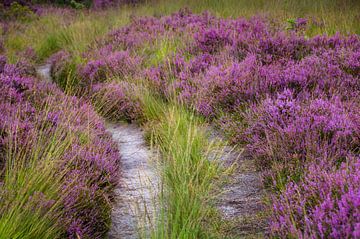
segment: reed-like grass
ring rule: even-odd
[[[182,8],[187,7],[196,13],[200,13],[207,10],[221,17],[250,17],[256,15],[263,15],[269,17],[269,20],[286,24],[287,19],[292,19],[303,17],[310,20],[310,25],[307,31],[308,36],[312,36],[317,34],[352,33],[360,34],[360,2],[355,0],[321,0],[317,1],[305,0],[301,1],[295,0],[284,1],[276,0],[257,0],[253,1],[239,0],[205,0],[193,1],[185,0],[173,1],[155,0],[146,2],[134,7],[129,6],[101,11],[80,10],[76,11],[49,11],[42,16],[27,23],[11,24],[5,38],[5,47],[7,56],[11,62],[15,62],[19,57],[18,53],[29,48],[34,49],[37,56],[37,61],[41,62],[60,49],[66,50],[79,55],[99,38],[111,30],[129,22],[130,16],[136,15],[140,16],[149,15],[159,16],[169,14]],[[167,46],[163,46],[165,51]]]
[[[17,137],[16,128],[12,129],[5,133],[11,136],[6,146],[6,164],[3,175],[2,184],[0,188],[1,192],[0,211],[0,238],[30,238],[61,238],[64,234],[65,230],[64,226],[58,219],[64,214],[61,209],[64,197],[68,194],[63,191],[63,184],[65,175],[67,171],[66,163],[61,160],[71,144],[73,137],[69,131],[60,127],[53,132],[49,133],[46,129],[39,124],[39,130],[37,138],[30,134],[26,144],[19,144]]]
[[[208,137],[205,124],[202,119],[180,105],[174,102],[166,103],[146,92],[143,96],[145,116],[148,120],[145,128],[149,134],[151,141],[159,150],[161,154],[161,192],[159,196],[159,208],[154,228],[152,228],[151,234],[151,238],[211,238],[215,230],[214,227],[217,223],[212,222],[214,209],[213,204],[215,197],[215,190],[223,172],[219,163],[216,159],[222,152],[219,150],[220,142],[215,143],[210,141]],[[218,151],[219,155],[213,153]]]
[[[197,0],[199,1],[183,0],[173,1],[157,0],[158,6],[156,10],[157,14],[172,12],[184,7],[188,7],[194,12],[199,13],[206,11],[210,11],[219,16],[224,17],[241,17],[239,16],[250,17],[256,15],[264,15],[269,17],[269,19],[286,23],[286,19],[303,17],[311,20],[314,19],[317,24],[312,24],[308,32],[309,35],[324,34],[333,34],[337,32],[346,33],[353,33],[360,34],[360,2],[356,0],[320,0],[316,1],[308,0],[289,0],[285,1],[281,0],[256,0],[252,1],[242,0]]]
[[[167,101],[153,94],[146,84],[139,83],[132,91],[140,98],[143,109],[143,116],[142,123],[146,133],[146,138],[153,148],[160,152],[158,162],[158,172],[160,188],[156,190],[159,194],[154,204],[157,209],[154,218],[150,218],[150,232],[139,231],[140,237],[145,238],[163,239],[168,238],[211,238],[216,234],[221,222],[215,221],[216,211],[214,204],[222,178],[225,174],[218,160],[222,153],[222,142],[213,142],[209,140],[206,123],[198,116],[174,100]],[[111,115],[106,109],[114,102],[98,101],[93,97],[93,103],[102,115]],[[147,215],[139,215],[141,219]]]
[[[9,32],[6,34],[5,43],[6,54],[10,62],[16,62],[19,58],[19,53],[29,48],[34,49],[36,56],[36,61],[41,62],[53,54],[60,50],[65,50],[75,54],[79,54],[86,50],[98,37],[103,35],[111,29],[122,25],[128,22],[129,16],[132,10],[110,10],[104,12],[95,12],[79,11],[75,12],[69,11],[50,11],[44,15],[34,20],[27,23],[23,23],[20,27],[15,23],[10,24]]]
[[[312,1],[308,0],[300,1],[259,0],[255,1],[236,0],[160,1],[149,2],[134,8],[128,7],[97,12],[79,11],[75,13],[49,13],[19,28],[10,29],[5,42],[6,52],[12,62],[18,59],[18,53],[29,47],[34,49],[39,63],[57,51],[63,49],[72,53],[75,57],[80,55],[89,47],[96,43],[97,38],[105,34],[112,29],[127,23],[131,15],[164,15],[187,6],[195,12],[199,13],[205,10],[209,10],[219,16],[227,17],[250,16],[258,14],[267,16],[275,21],[285,24],[287,19],[302,17],[314,19],[308,30],[308,35],[323,34],[333,34],[338,31],[345,33],[360,33],[360,5],[356,0],[336,1],[328,0]],[[162,156],[162,170],[161,174],[162,184],[159,213],[155,226],[151,232],[151,238],[212,238],[211,220],[213,191],[216,187],[217,178],[222,175],[217,161],[209,161],[210,154],[214,145],[209,142],[202,120],[188,110],[173,102],[163,102],[144,89],[142,101],[150,137],[153,143],[158,146]],[[40,209],[35,209],[28,199],[35,192],[41,191],[49,198],[59,198],[60,177],[54,173],[54,161],[59,153],[70,141],[54,138],[42,155],[35,146],[26,154],[10,153],[3,186],[4,196],[0,221],[0,235],[8,235],[12,238],[58,238],[61,232],[54,217],[56,209],[53,205],[48,213]],[[159,47],[153,51],[149,48],[149,64],[154,65],[165,59],[168,54],[175,51],[177,42],[159,41]],[[66,91],[72,91],[73,86],[67,81],[74,81],[70,74],[65,80],[65,86],[72,86]],[[29,167],[25,163],[25,154],[36,167]],[[10,192],[14,189],[12,185],[19,189],[15,194]]]

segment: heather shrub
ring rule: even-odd
[[[151,42],[155,40],[157,36],[164,32],[164,27],[160,23],[158,18],[152,18],[141,18],[131,19],[131,24],[122,28],[113,31],[109,33],[108,37],[105,38],[105,46],[110,45],[116,49],[123,49],[125,50],[137,48],[147,43],[147,42]]]
[[[50,61],[52,65],[51,74],[54,80],[64,89],[69,93],[81,95],[91,101],[99,113],[106,118],[113,120],[124,120],[128,121],[141,120],[142,114],[141,103],[136,93],[137,85],[130,82],[136,79],[141,63],[141,57],[131,57],[128,51],[124,51],[109,53],[107,48],[103,48],[99,53],[94,55],[88,54],[85,58],[90,59],[96,57],[101,58],[98,60],[90,60],[83,65],[75,62],[67,52],[60,52],[54,55]],[[119,83],[114,83],[116,81]]]
[[[6,67],[7,60],[5,56],[1,55],[0,56],[0,72],[1,74],[4,70],[5,65]]]
[[[230,32],[227,31],[222,28],[210,28],[196,34],[195,34],[194,38],[196,42],[196,47],[200,50],[205,53],[213,54],[220,50],[226,44],[231,44],[230,36]]]
[[[312,164],[306,171],[306,175],[302,181],[296,184],[292,182],[287,185],[285,190],[281,193],[279,197],[274,198],[273,210],[273,214],[271,222],[271,234],[275,237],[287,238],[291,237],[298,238],[360,238],[360,232],[359,224],[360,216],[360,190],[359,186],[360,174],[360,163],[359,158],[349,158],[349,160],[341,165],[339,169],[333,168],[325,170],[322,164]]]
[[[142,116],[152,105],[144,100],[141,105],[139,99],[131,94],[129,89],[138,83],[138,79],[144,79],[143,83],[152,94],[165,102],[175,101],[192,109],[220,127],[234,144],[242,145],[263,173],[265,181],[275,195],[271,231],[274,236],[307,238],[350,237],[357,234],[355,220],[352,216],[344,216],[350,228],[341,227],[337,222],[330,222],[331,215],[339,215],[343,213],[340,200],[342,196],[353,205],[357,205],[345,186],[333,195],[327,191],[319,196],[306,196],[302,187],[312,187],[313,193],[323,193],[323,179],[346,173],[355,177],[352,169],[347,172],[343,169],[346,163],[354,166],[359,154],[360,141],[359,100],[359,62],[360,38],[356,35],[325,35],[309,38],[305,33],[312,20],[300,18],[288,21],[289,26],[280,25],[264,17],[221,19],[207,12],[197,15],[185,9],[167,16],[132,18],[129,25],[113,31],[95,45],[98,49],[92,48],[83,55],[86,63],[74,64],[80,80],[79,88],[87,87],[93,91],[93,102],[106,117],[133,120]],[[320,205],[325,205],[320,216],[312,216]],[[322,178],[316,179],[316,173],[307,175],[315,166]],[[333,202],[333,207],[328,211],[327,199]],[[112,78],[119,78],[121,83],[109,82]],[[166,45],[171,41],[178,41],[182,44]],[[294,187],[300,195],[291,192]],[[294,205],[288,203],[287,196]]]
[[[94,106],[97,110],[101,114],[106,118],[114,120],[138,121],[142,119],[142,106],[141,102],[136,93],[137,85],[126,82],[121,82],[113,83],[99,83],[93,86],[91,98]]]
[[[186,63],[184,59],[180,55],[176,55],[168,59],[163,63],[157,66],[153,66],[144,70],[144,74],[147,81],[146,82],[153,92],[157,94],[161,97],[166,100],[170,99],[173,95],[174,91],[180,92],[179,91],[181,88],[181,82],[179,85],[178,81],[182,78],[181,76],[185,77],[189,76],[185,72],[184,68],[186,68]]]
[[[180,54],[176,54],[170,57],[164,62],[156,66],[145,69],[144,74],[148,84],[154,92],[158,94],[165,99],[176,99],[180,102],[184,103],[187,105],[192,105],[198,97],[198,92],[202,87],[203,82],[201,80],[203,76],[212,65],[212,64],[216,64],[221,60],[207,53],[204,53],[187,59],[187,57]]]
[[[298,92],[311,92],[315,94],[322,94],[324,93],[330,96],[337,95],[347,98],[352,98],[357,91],[359,83],[355,77],[343,70],[343,68],[340,63],[334,61],[333,56],[331,56],[332,52],[327,52],[320,56],[310,56],[297,63],[289,62],[278,83],[281,88],[285,87],[293,89]]]
[[[108,79],[115,77],[124,80],[134,78],[138,70],[142,60],[138,57],[132,57],[128,51],[121,51],[112,53],[99,59],[89,61],[86,65],[79,70],[79,75],[81,79],[79,84],[86,86],[91,86],[99,82],[104,82]]]
[[[69,53],[65,51],[60,51],[50,57],[48,61],[51,65],[51,67],[50,72],[51,76],[61,88],[65,88],[66,86],[66,79],[67,75],[70,71],[69,66],[71,65],[72,61],[71,57]]]
[[[230,65],[225,65],[216,67],[210,67],[206,73],[197,80],[199,85],[200,85],[195,105],[198,112],[208,117],[212,117],[216,115],[216,110],[230,110],[235,105],[241,102],[253,99],[256,95],[261,93],[258,89],[260,83],[256,76],[257,66],[257,61],[255,55],[249,55],[241,63],[230,63]]]
[[[340,67],[346,72],[354,76],[355,77],[360,75],[360,50],[356,50],[358,51],[346,51],[341,55],[340,62]]]
[[[148,82],[147,81],[148,86],[151,90],[155,92],[155,94],[164,99],[166,99],[169,95],[168,82],[169,78],[169,73],[165,71],[164,71],[159,67],[153,67],[151,68],[146,70],[144,74]]]
[[[74,97],[66,96],[55,86],[38,80],[21,69],[18,65],[5,64],[0,74],[0,87],[1,91],[0,104],[1,117],[0,124],[0,160],[2,167],[7,162],[10,149],[14,152],[24,153],[25,158],[32,152],[33,142],[41,142],[36,147],[36,153],[40,155],[56,140],[60,143],[69,136],[71,140],[62,153],[58,155],[57,164],[54,170],[59,172],[61,181],[59,181],[60,187],[56,197],[51,199],[56,201],[57,206],[56,212],[60,210],[59,216],[54,214],[62,225],[55,225],[60,228],[61,233],[71,238],[85,237],[100,238],[106,233],[109,223],[110,206],[109,201],[112,197],[112,191],[117,182],[117,174],[118,152],[109,135],[107,135],[102,121],[88,104]],[[13,139],[12,135],[16,136],[16,143],[10,144],[16,148],[8,148],[9,139]],[[44,188],[45,199],[47,192]],[[44,133],[47,137],[41,138]],[[64,195],[62,199],[59,195]]]
[[[289,89],[283,92],[278,94],[275,99],[268,98],[258,105],[253,105],[251,109],[243,115],[246,126],[242,135],[246,139],[248,151],[252,152],[259,165],[265,170],[274,167],[274,172],[279,173],[285,173],[280,177],[285,177],[297,174],[307,162],[326,158],[329,165],[336,165],[341,163],[349,155],[358,153],[359,141],[359,130],[358,111],[359,107],[358,103],[342,102],[337,98],[328,100],[323,98],[311,99],[304,101],[297,100]]]
[[[68,52],[64,51],[59,51],[59,52],[51,56],[48,61],[51,66],[50,70],[50,74],[53,81],[57,83],[57,85],[67,93],[72,94],[78,94],[84,96],[89,93],[89,86],[83,86],[86,84],[81,84],[81,79],[78,72],[78,65],[81,60],[72,58]]]
[[[299,60],[311,52],[307,42],[304,37],[299,37],[296,35],[290,35],[290,38],[286,33],[281,32],[273,36],[272,36],[259,42],[259,52],[261,55],[263,62],[266,64],[282,59],[290,59]]]

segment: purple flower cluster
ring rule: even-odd
[[[110,46],[115,50],[119,49],[128,50],[134,50],[148,44],[150,45],[166,37],[182,36],[182,41],[190,40],[188,41],[193,42],[192,36],[199,33],[198,29],[204,28],[211,24],[216,19],[207,12],[201,15],[192,14],[188,9],[184,9],[169,16],[165,16],[160,18],[152,17],[133,18],[129,25],[119,29],[117,29],[110,33],[104,41],[103,46]],[[204,34],[200,34],[198,38],[202,38]],[[219,34],[223,32],[219,30]],[[189,35],[191,39],[187,39]],[[208,43],[212,45],[216,43]],[[218,37],[222,39],[222,36]]]
[[[92,7],[96,9],[100,9],[114,6],[118,5],[129,4],[133,4],[131,5],[137,4],[143,1],[141,0],[93,0],[92,3]]]
[[[360,158],[352,158],[348,164],[343,163],[339,169],[324,170],[320,165],[313,165],[308,169],[308,173],[301,182],[296,184],[292,182],[288,184],[286,189],[278,198],[274,198],[273,209],[273,215],[271,225],[272,234],[284,238],[291,236],[298,238],[360,238]]]
[[[203,52],[211,54],[215,53],[219,50],[226,44],[230,43],[231,42],[230,37],[230,32],[226,31],[222,28],[210,28],[210,29],[203,31],[202,31],[197,34],[195,34],[194,38],[196,42],[196,47],[202,51]]]
[[[142,111],[141,102],[134,93],[136,86],[131,84],[127,82],[121,82],[119,83],[99,83],[93,86],[92,92],[92,96],[93,104],[98,107],[100,112],[107,118],[114,120],[123,120],[132,121],[136,120],[138,121],[142,119]]]
[[[99,82],[103,82],[110,78],[116,77],[122,79],[133,78],[139,69],[138,68],[141,63],[141,59],[138,57],[131,57],[128,51],[118,51],[120,52],[109,53],[109,55],[101,55],[98,59],[94,60],[90,60],[86,65],[79,70],[79,74],[81,79],[81,82],[87,86],[91,86],[95,83]]]
[[[31,75],[26,65],[19,63],[15,65],[7,64],[5,59],[1,56],[0,83],[0,134],[0,166],[4,167],[9,136],[15,137],[17,148],[14,150],[23,150],[19,147],[28,145],[32,148],[32,143],[36,141],[41,134],[47,134],[50,141],[53,135],[60,130],[65,135],[69,134],[73,135],[71,144],[62,157],[63,164],[68,167],[63,187],[65,197],[61,207],[63,211],[61,220],[69,238],[101,238],[107,231],[110,209],[108,200],[112,198],[112,191],[117,182],[117,168],[119,156],[116,145],[112,141],[109,135],[107,135],[102,121],[90,106],[77,98],[64,95],[55,85],[40,81]]]
[[[248,145],[247,147],[252,153],[257,160],[260,166],[264,169],[269,169],[279,161],[282,168],[276,167],[276,172],[280,172],[285,169],[288,172],[294,172],[300,168],[302,171],[307,162],[315,162],[324,166],[335,165],[340,163],[350,156],[357,153],[357,149],[360,145],[359,136],[360,129],[359,118],[359,103],[349,102],[342,102],[338,98],[330,99],[318,98],[301,101],[295,98],[293,93],[289,90],[285,90],[274,99],[268,97],[258,105],[252,105],[252,109],[243,114],[243,119],[247,126],[241,135]]]
[[[51,73],[53,78],[61,87],[65,89],[69,86],[68,73],[71,72],[74,74],[78,94],[82,97],[93,102],[100,114],[110,119],[119,119],[128,121],[139,120],[142,118],[142,109],[140,101],[133,92],[137,89],[136,85],[127,82],[134,79],[138,76],[142,62],[141,57],[134,57],[130,55],[129,51],[117,51],[113,52],[111,47],[104,47],[98,51],[83,55],[87,62],[83,65],[76,65],[72,62],[69,54],[63,51],[59,52],[51,57],[50,61],[51,65]],[[120,82],[119,85],[111,82],[116,81]]]
[[[147,49],[157,45],[158,41],[179,39],[183,44],[175,52],[153,66],[142,61],[135,70],[119,74],[126,79],[141,77],[153,91],[165,99],[177,99],[208,119],[216,122],[234,143],[243,145],[254,158],[279,197],[274,197],[274,205],[271,232],[274,236],[307,238],[312,237],[329,238],[358,237],[359,220],[357,215],[359,206],[356,196],[359,192],[355,179],[359,175],[356,171],[360,150],[360,37],[356,35],[342,36],[338,34],[331,36],[318,36],[311,38],[304,36],[307,19],[294,20],[294,31],[289,31],[280,24],[275,24],[262,17],[231,19],[221,19],[206,13],[197,16],[185,9],[169,16],[134,18],[129,25],[111,32],[101,43],[98,50],[93,49],[86,55],[92,57],[84,76],[88,79],[102,79],[104,75],[113,75],[113,70],[105,68],[104,51],[107,57],[120,51],[127,51],[129,61],[137,55],[143,59],[148,58]],[[110,96],[122,108],[124,104],[124,94],[120,89]],[[98,87],[115,87],[111,85],[97,85]],[[294,206],[289,205],[287,201],[294,201]]]

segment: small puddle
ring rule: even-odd
[[[107,130],[118,144],[121,157],[120,173],[121,177],[119,186],[115,189],[116,201],[112,213],[112,226],[109,232],[109,238],[127,238],[131,239],[140,237],[139,232],[144,236],[152,221],[155,213],[154,205],[156,194],[155,190],[158,187],[154,168],[150,161],[152,157],[152,153],[145,144],[143,133],[140,128],[134,125],[125,124],[107,124]]]

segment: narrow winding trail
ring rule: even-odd
[[[115,189],[116,201],[112,214],[112,226],[109,233],[109,238],[128,238],[130,239],[139,237],[139,232],[146,235],[146,232],[155,215],[154,203],[156,198],[157,178],[155,174],[154,165],[151,165],[152,153],[145,144],[143,133],[139,127],[129,124],[107,124],[107,130],[118,144],[121,157],[121,163],[120,172],[121,180],[119,186]]]
[[[120,180],[119,184],[115,190],[115,201],[113,208],[111,217],[112,223],[108,236],[111,239],[118,239],[122,238],[131,239],[142,237],[148,237],[148,230],[154,220],[156,204],[157,192],[159,188],[159,183],[155,168],[155,164],[151,161],[157,157],[148,148],[145,143],[143,131],[138,127],[134,125],[123,123],[108,123],[106,126],[107,131],[112,135],[113,139],[118,145],[121,158],[120,173]],[[235,172],[231,175],[230,180],[223,188],[224,193],[218,199],[216,204],[224,219],[232,222],[234,226],[228,234],[235,238],[254,238],[262,237],[266,224],[264,218],[259,216],[264,208],[262,200],[265,194],[261,180],[260,173],[256,171],[254,162],[247,156],[229,146],[224,146],[223,151],[223,155],[220,159],[225,167],[231,167],[235,162],[237,165]],[[40,77],[49,82],[52,81],[50,73],[51,65],[47,64],[38,67],[37,72]],[[217,134],[214,129],[210,129],[213,141],[214,140],[223,138]]]
[[[254,160],[248,155],[240,149],[225,145],[222,149],[222,156],[219,158],[222,164],[226,169],[234,165],[236,166],[234,172],[230,175],[229,180],[222,189],[223,192],[217,200],[216,205],[220,212],[223,219],[232,222],[232,225],[229,232],[230,238],[263,238],[267,224],[265,219],[262,214],[265,210],[263,199],[266,193],[262,182],[260,173],[256,169]],[[223,140],[223,138],[217,133],[215,129],[210,129],[211,140]]]
[[[143,131],[138,127],[134,125],[123,123],[106,124],[107,131],[112,135],[113,139],[118,145],[121,158],[120,173],[120,180],[119,184],[115,190],[115,203],[114,203],[111,217],[112,223],[108,236],[109,238],[118,239],[126,238],[128,239],[139,238],[139,233],[145,236],[150,225],[155,215],[155,203],[157,195],[158,184],[154,164],[151,163],[151,159],[154,159],[153,154],[148,148],[145,143]],[[52,82],[50,71],[51,67],[50,63],[37,67],[37,73],[44,81]]]
[[[51,71],[51,64],[46,64],[44,65],[38,66],[36,70],[38,75],[43,79],[46,81],[51,82],[52,82],[50,71]]]
[[[233,174],[230,179],[231,180],[223,189],[225,193],[220,196],[218,205],[224,219],[232,220],[235,224],[232,233],[239,237],[261,237],[266,227],[266,223],[261,214],[265,209],[263,198],[265,193],[259,172],[256,170],[254,162],[249,156],[243,155],[239,156],[239,152],[234,151],[223,157],[225,165],[230,165],[236,162],[237,166]],[[230,147],[226,147],[225,151],[232,149]]]

